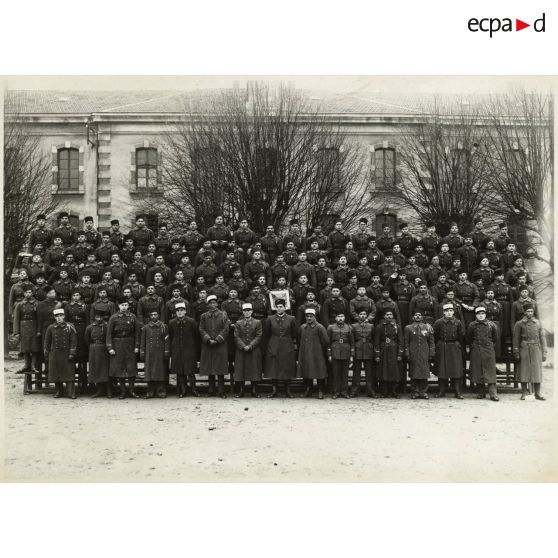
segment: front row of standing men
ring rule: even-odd
[[[202,314],[199,324],[186,315],[186,303],[176,303],[176,317],[165,325],[157,311],[150,312],[148,322],[141,328],[137,318],[129,311],[127,299],[120,300],[118,312],[111,316],[102,308],[95,309],[94,322],[86,327],[84,339],[89,365],[88,382],[96,385],[95,397],[105,394],[111,398],[115,382],[120,387],[119,398],[138,397],[135,391],[138,355],[145,364],[145,378],[148,383],[147,398],[165,397],[168,374],[177,374],[178,397],[184,397],[188,382],[193,395],[197,396],[196,373],[209,377],[209,394],[225,397],[225,375],[232,372],[236,387],[236,396],[243,396],[246,382],[250,382],[252,396],[259,397],[258,384],[264,377],[272,380],[271,398],[277,397],[279,382],[284,384],[286,397],[291,397],[291,380],[301,377],[305,383],[305,396],[310,397],[317,379],[318,398],[323,399],[327,379],[332,398],[358,396],[363,369],[368,397],[376,397],[379,386],[386,397],[396,397],[407,381],[406,363],[408,363],[414,398],[428,399],[427,391],[432,362],[439,381],[438,397],[443,397],[450,381],[456,398],[463,399],[462,384],[466,359],[470,361],[471,382],[477,386],[479,398],[486,398],[486,386],[491,400],[498,401],[496,386],[496,348],[499,336],[498,325],[486,318],[486,309],[480,306],[475,309],[475,319],[465,329],[462,320],[454,318],[454,304],[444,304],[442,317],[432,325],[424,321],[420,309],[413,312],[412,323],[402,329],[391,310],[387,310],[382,320],[375,326],[369,323],[367,311],[359,311],[357,323],[347,324],[344,311],[337,313],[333,324],[326,328],[317,321],[315,308],[305,308],[305,322],[299,328],[295,318],[287,314],[284,300],[276,300],[276,313],[262,321],[252,317],[252,303],[242,303],[242,317],[232,325],[225,311],[219,309],[217,296],[207,297],[208,311]],[[63,308],[54,308],[55,322],[46,329],[43,349],[48,371],[48,380],[56,385],[56,397],[63,397],[66,382],[68,396],[75,399],[75,360],[78,348],[78,337],[74,325],[66,322]],[[536,398],[541,400],[542,363],[546,358],[545,336],[531,304],[526,304],[524,317],[513,328],[513,350],[524,400],[532,382]],[[31,340],[20,348],[28,360],[38,348]],[[348,376],[351,360],[354,365],[351,387]]]

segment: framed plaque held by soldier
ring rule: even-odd
[[[271,309],[275,311],[276,309],[275,300],[281,300],[285,301],[285,309],[290,311],[291,307],[289,292],[289,289],[285,290],[273,290],[269,292],[270,304]]]

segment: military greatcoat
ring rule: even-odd
[[[467,331],[467,341],[470,348],[470,363],[471,381],[476,384],[487,383],[496,383],[496,370],[495,347],[497,340],[497,328],[495,324],[487,320],[481,321],[475,321],[469,324]]]
[[[154,322],[150,321],[141,328],[140,353],[140,357],[145,363],[145,378],[147,382],[156,381],[161,382],[166,380],[167,370],[167,363],[169,356],[169,338],[167,325],[160,320]]]
[[[276,380],[288,380],[296,377],[296,354],[295,349],[297,337],[297,327],[295,317],[284,314],[282,318],[276,314],[267,319],[265,323],[265,336],[267,340],[267,345],[265,358],[264,375],[268,378]]]
[[[88,376],[88,383],[99,383],[108,382],[109,378],[109,365],[110,359],[106,344],[107,330],[107,322],[103,320],[99,323],[96,322],[87,326],[84,337],[85,344],[88,348],[88,359],[89,363]]]
[[[33,353],[41,350],[38,334],[37,309],[39,303],[33,298],[29,300],[24,299],[20,302],[16,303],[14,311],[14,334],[20,335],[20,344],[19,351],[22,353]]]
[[[399,382],[401,379],[401,365],[397,358],[403,356],[403,338],[400,325],[394,320],[382,320],[377,326],[374,333],[374,345],[376,358],[381,358],[378,367],[378,375],[382,380],[390,382]]]
[[[197,372],[197,366],[199,351],[199,333],[197,323],[191,318],[186,316],[182,319],[177,317],[169,321],[169,336],[171,363],[170,373],[182,376],[188,376]]]
[[[422,322],[415,322],[406,326],[404,332],[404,337],[405,355],[408,360],[410,377],[416,380],[427,380],[430,376],[430,359],[434,357],[435,352],[434,339],[434,332],[433,328],[430,324]]]
[[[137,365],[135,349],[139,347],[139,341],[140,327],[137,318],[129,312],[122,312],[120,311],[109,318],[107,332],[107,350],[115,349],[116,354],[110,356],[110,377],[125,378],[135,377],[137,373]]]
[[[262,322],[252,317],[248,319],[241,318],[235,323],[234,332],[234,338],[236,346],[236,351],[234,367],[234,381],[260,381],[262,377],[262,358],[260,345],[262,340],[263,331]],[[249,351],[244,350],[245,347],[250,347]]]
[[[201,315],[199,326],[202,344],[200,366],[199,373],[203,375],[224,375],[228,373],[227,346],[226,340],[229,330],[230,322],[226,313],[219,310],[210,310]],[[208,343],[212,339],[216,341],[216,345]]]
[[[60,324],[52,324],[47,328],[44,341],[44,347],[45,359],[48,360],[48,379],[50,383],[59,382],[70,382],[75,380],[75,366],[73,361],[69,360],[70,356],[75,356],[77,345],[77,337],[75,329],[71,324],[65,323]]]
[[[455,317],[448,318],[444,316],[434,323],[435,357],[435,373],[440,379],[459,378],[463,377],[463,359],[462,352],[464,344],[464,336],[465,332],[463,322]]]
[[[519,362],[516,368],[516,379],[521,382],[542,383],[542,357],[547,355],[547,349],[545,335],[539,320],[535,318],[528,318],[525,316],[514,325],[513,336],[513,347],[514,355],[519,358]]]
[[[298,377],[306,379],[323,379],[327,378],[327,366],[325,357],[326,349],[328,345],[328,337],[326,329],[320,324],[316,322],[313,326],[306,323],[302,324],[299,329],[299,346],[298,369]]]

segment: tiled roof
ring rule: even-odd
[[[10,114],[33,114],[37,115],[60,114],[77,114],[106,113],[119,114],[182,113],[190,98],[197,103],[224,90],[213,90],[188,92],[182,91],[137,91],[133,90],[109,91],[67,91],[45,90],[12,90],[5,93],[5,113]],[[309,103],[320,107],[325,114],[414,115],[427,114],[434,104],[435,95],[397,94],[337,94],[329,92],[304,91]],[[460,102],[462,98],[446,96],[442,100],[448,102]],[[474,103],[480,98],[468,96],[466,102]]]

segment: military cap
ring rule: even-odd
[[[118,219],[114,219],[110,221],[110,224],[113,225],[118,225],[120,224]]]
[[[181,309],[185,309],[186,307],[184,302],[180,302],[175,304],[175,310]]]
[[[120,305],[125,303],[129,303],[130,299],[129,298],[122,295],[118,298],[118,304]]]
[[[427,221],[429,222],[426,222],[425,226],[427,227],[425,228],[430,228],[435,226],[435,223],[431,221]]]
[[[462,267],[458,269],[458,273],[459,275],[464,274],[468,274],[467,269],[463,267]]]
[[[486,308],[482,306],[480,306],[475,309],[475,314],[482,312],[486,313]]]
[[[110,312],[102,308],[95,308],[94,311],[94,316],[108,317]]]
[[[454,309],[454,305],[450,303],[447,303],[443,305],[443,310]]]
[[[87,216],[86,218],[85,216],[84,222],[94,222],[94,220],[92,216]]]
[[[35,278],[36,279],[40,277],[45,278],[47,277],[43,271],[40,271],[34,274]]]
[[[171,239],[171,244],[178,243],[179,245],[181,241],[179,237],[174,237],[172,238]]]
[[[385,257],[389,257],[393,256],[393,253],[391,249],[387,249],[383,252]]]
[[[475,220],[474,218],[474,223],[475,225],[479,223],[482,223],[482,219],[480,218],[476,218]]]
[[[242,310],[252,309],[253,307],[251,303],[243,303],[242,306]]]
[[[281,305],[285,306],[286,305],[286,301],[283,299],[276,299],[275,301],[275,305]]]
[[[305,308],[305,314],[308,314],[315,315],[316,313],[315,309],[311,308],[307,308],[306,310]]]
[[[495,270],[494,271],[494,275],[497,276],[503,275],[505,274],[503,269],[499,268]]]
[[[404,222],[402,222],[399,226],[399,230],[403,230],[401,229],[408,227],[409,225],[408,223]]]
[[[167,228],[167,224],[166,222],[163,222],[159,223],[159,228]]]
[[[523,258],[520,254],[516,254],[518,255],[515,255],[513,259],[514,263],[518,260],[523,260]]]
[[[60,315],[64,315],[64,309],[60,308],[57,308],[53,310],[53,315],[55,316]]]
[[[476,280],[482,277],[481,272],[478,270],[474,270],[472,274],[472,279],[475,280]]]
[[[350,278],[357,277],[356,271],[355,270],[351,270],[347,273],[347,277]]]
[[[450,223],[450,228],[456,226],[458,226],[457,222],[454,221]]]
[[[359,219],[359,223],[369,224],[368,223],[368,219],[364,217],[363,217]]]
[[[213,300],[217,301],[217,296],[213,295],[209,295],[206,300],[208,303]]]
[[[69,217],[69,214],[66,212],[64,211],[58,214],[58,218],[61,219],[65,217]]]
[[[507,227],[507,223],[503,222],[500,222],[502,223],[498,223],[500,224],[498,225],[500,229],[506,228]]]
[[[374,241],[376,241],[376,236],[374,235],[370,235],[369,240],[369,242]]]
[[[44,219],[42,220],[46,220],[46,215],[44,214],[38,214],[36,219],[39,220]]]
[[[295,218],[289,221],[289,224],[292,225],[299,224],[299,220]]]
[[[534,305],[531,303],[527,303],[523,304],[523,310],[525,311],[530,310],[534,310]]]

